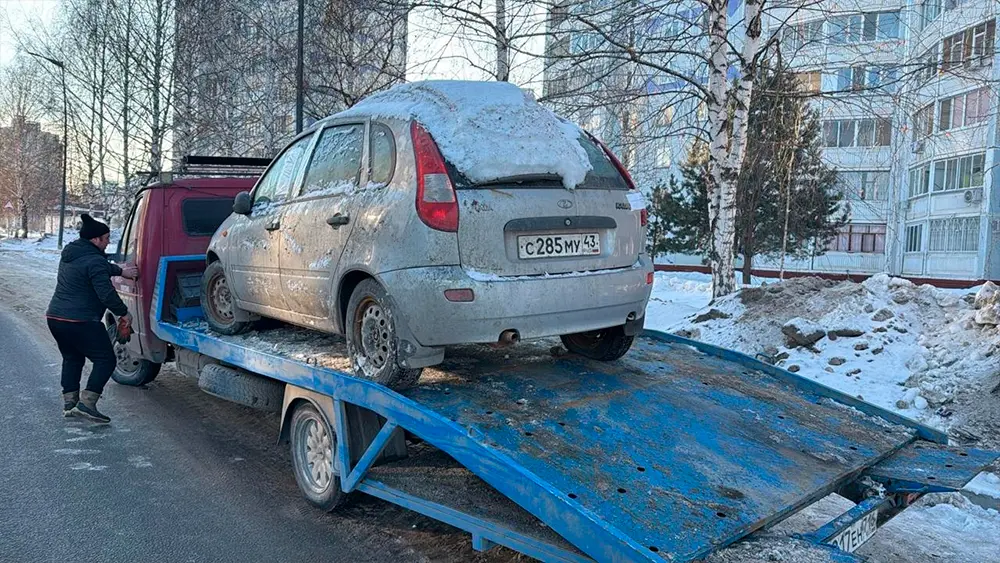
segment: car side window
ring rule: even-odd
[[[371,128],[370,145],[370,180],[373,184],[386,185],[391,181],[396,163],[395,144],[392,132],[388,127],[382,124],[373,124]]]
[[[302,194],[308,196],[337,195],[349,192],[356,188],[359,182],[364,131],[364,126],[360,124],[350,124],[329,127],[323,130],[313,153],[305,178]]]
[[[137,203],[130,219],[127,231],[123,238],[125,246],[122,252],[122,261],[125,263],[134,263],[139,234],[138,221],[143,213],[145,206],[145,197],[141,197]]]
[[[277,160],[258,184],[255,190],[253,203],[255,208],[281,202],[285,200],[303,162],[306,151],[312,139],[311,135],[300,139],[279,156]]]

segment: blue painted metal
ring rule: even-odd
[[[890,492],[950,492],[960,490],[988,465],[998,458],[998,453],[968,448],[952,447],[921,442],[910,445],[888,458],[868,469],[865,474],[885,485]]]
[[[874,511],[879,510],[891,504],[891,499],[887,497],[874,497],[864,500],[833,520],[811,533],[803,534],[797,537],[813,543],[823,544],[828,542],[841,532]]]
[[[869,415],[881,418],[891,423],[913,428],[920,438],[939,444],[948,444],[948,437],[946,433],[903,416],[887,409],[882,408],[812,380],[738,352],[698,341],[684,338],[673,334],[646,330],[642,336],[661,341],[686,345],[707,354],[740,364],[749,369],[761,371],[781,381],[849,406]]]
[[[350,472],[346,478],[341,478],[341,487],[344,492],[352,492],[371,467],[376,458],[380,455],[386,444],[398,427],[394,422],[386,422],[355,466]],[[341,434],[338,436],[344,436],[347,434]]]
[[[488,542],[507,546],[519,552],[542,561],[564,563],[593,563],[590,558],[545,544],[540,543],[533,538],[503,528],[496,523],[472,517],[465,513],[454,510],[446,506],[431,502],[387,486],[375,480],[366,480],[359,485],[358,490],[472,533],[475,542],[479,538],[479,545],[474,548],[481,550],[488,548]]]
[[[185,307],[176,309],[175,315],[179,323],[184,323],[193,320],[202,318],[203,313],[200,307]]]
[[[659,333],[647,332],[623,361],[607,365],[572,357],[555,359],[545,349],[522,346],[509,352],[457,347],[439,369],[443,383],[424,385],[401,394],[345,373],[299,362],[194,328],[163,323],[159,301],[171,261],[203,261],[203,257],[162,257],[154,301],[154,330],[161,339],[261,374],[335,398],[334,426],[338,436],[347,436],[345,403],[362,406],[433,444],[593,558],[618,561],[695,560],[781,519],[844,485],[915,439],[915,434],[937,437],[930,429],[740,354]],[[356,488],[451,523],[468,516],[363,479]],[[553,546],[527,538],[512,538],[502,524],[482,525],[466,520],[460,527],[533,556],[550,552]],[[348,445],[338,439],[339,475],[351,478]],[[894,427],[874,415],[906,425]]]

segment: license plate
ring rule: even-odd
[[[582,234],[552,235],[531,235],[518,237],[518,256],[522,259],[529,259],[553,257],[599,255],[601,251],[598,233],[584,233]]]
[[[878,510],[873,510],[844,530],[826,542],[844,551],[852,553],[871,538],[877,530],[878,526],[877,520],[878,516]]]

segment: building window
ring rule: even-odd
[[[984,176],[985,153],[960,157],[936,161],[934,167],[934,191],[944,191],[983,186]]]
[[[837,16],[831,18],[830,40],[832,43],[849,44],[864,41],[878,41],[899,38],[899,11],[878,12]]]
[[[916,112],[913,118],[914,125],[913,134],[913,140],[916,141],[930,136],[933,131],[934,103],[927,105]]]
[[[964,94],[945,99],[940,101],[939,130],[944,131],[985,121],[988,119],[990,104],[990,90],[987,86]]]
[[[962,67],[973,67],[991,65],[994,54],[995,20],[989,21],[948,37],[942,42],[943,52],[941,70],[946,71]]]
[[[923,81],[928,81],[938,74],[938,52],[939,44],[935,44],[926,51],[919,59],[919,63],[918,78]]]
[[[833,120],[824,122],[824,139],[826,147],[855,147],[889,146],[891,139],[891,120],[880,118],[872,119],[846,120]]]
[[[885,248],[886,224],[848,224],[840,228],[837,234],[828,245],[827,250],[837,252],[862,253],[884,254]]]
[[[979,242],[980,218],[975,217],[956,218],[931,220],[929,224],[929,245],[928,250],[932,252],[974,252],[978,250]]]
[[[920,16],[921,28],[927,27],[932,22],[936,19],[941,12],[942,0],[924,0],[920,7]],[[948,0],[946,1],[954,2],[959,0]]]
[[[841,192],[846,199],[860,201],[884,201],[888,199],[889,176],[888,170],[863,170],[861,171],[844,171],[838,172],[838,181]]]
[[[931,168],[929,164],[911,169],[909,170],[909,197],[915,197],[927,194],[929,190]]]
[[[654,156],[654,166],[657,168],[670,168],[672,164],[672,149],[668,139],[663,139],[657,140]]]
[[[922,227],[921,223],[916,225],[910,225],[906,227],[905,248],[905,252],[920,252],[922,249]]]
[[[836,69],[837,87],[838,92],[870,90],[894,91],[897,79],[897,71],[895,66],[856,66],[852,67]]]
[[[570,43],[570,51],[575,54],[586,53],[591,52],[599,48],[602,42],[602,39],[597,33],[582,31],[572,33]]]
[[[782,42],[787,49],[794,50],[808,45],[817,43],[822,36],[823,28],[823,20],[815,20],[807,22],[801,22],[794,24],[786,25],[782,31]]]
[[[822,75],[820,71],[812,71],[810,72],[804,72],[796,73],[795,75],[800,85],[801,90],[808,93],[819,93],[821,90]]]

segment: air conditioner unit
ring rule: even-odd
[[[968,205],[972,205],[977,204],[981,202],[983,198],[983,188],[973,188],[965,191],[963,195],[965,203]]]
[[[917,153],[919,154],[924,152],[926,143],[924,139],[919,141],[915,141],[911,143],[911,148],[913,153]]]

